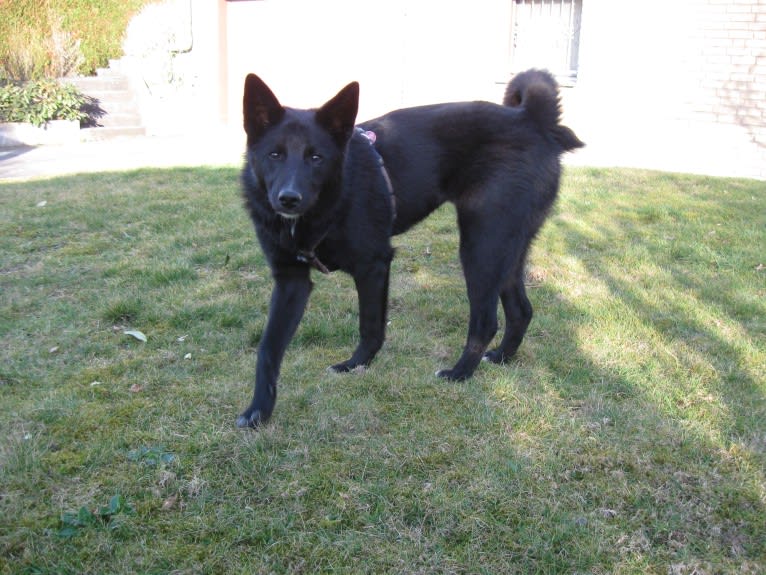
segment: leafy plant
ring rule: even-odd
[[[82,506],[77,513],[64,513],[61,518],[61,527],[58,532],[59,536],[64,537],[73,537],[79,533],[82,529],[106,527],[111,530],[119,529],[119,523],[113,520],[117,515],[124,514],[130,515],[134,513],[133,509],[122,495],[117,494],[112,497],[107,506],[103,506],[92,512],[87,506]]]
[[[50,120],[83,120],[86,116],[82,109],[86,99],[72,84],[62,84],[52,80],[41,80],[28,83],[22,86],[11,84],[0,87],[0,122],[28,122],[40,127]]]
[[[165,451],[159,447],[142,447],[135,450],[131,450],[128,454],[128,460],[134,462],[141,462],[148,466],[156,466],[162,464],[170,464],[174,462],[176,458],[173,454]]]

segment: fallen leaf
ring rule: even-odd
[[[185,353],[184,359],[191,359],[192,356],[191,353],[187,353],[186,355]]]
[[[177,506],[178,500],[178,494],[171,496],[164,501],[162,505],[162,511],[168,511],[173,509]]]
[[[49,349],[49,353],[52,354],[56,353],[59,349],[59,347],[58,346],[54,346]]]
[[[36,204],[36,207],[45,207],[47,205],[47,201],[41,201]]]
[[[94,381],[90,383],[90,387],[94,387],[102,385],[102,382],[98,381]]]
[[[145,334],[138,330],[127,330],[123,332],[126,336],[127,335],[131,336],[138,340],[143,342],[147,342],[147,338]]]
[[[139,384],[134,384],[130,387],[129,391],[132,393],[139,393],[143,390],[143,386]]]

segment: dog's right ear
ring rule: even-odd
[[[279,122],[284,115],[285,111],[273,93],[261,79],[254,74],[248,74],[245,80],[243,102],[244,129],[248,137],[247,140],[249,145],[258,140],[269,127]]]

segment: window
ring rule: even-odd
[[[563,82],[573,83],[577,79],[580,28],[581,22],[582,0],[514,0],[512,11],[511,65],[514,72],[529,68],[547,68]]]

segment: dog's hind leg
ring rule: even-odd
[[[466,234],[467,228],[461,221],[461,238],[460,255],[465,276],[470,309],[470,315],[467,341],[461,356],[453,368],[437,372],[437,376],[452,380],[463,380],[471,377],[498,329],[497,316],[497,309],[499,294],[495,264],[490,260],[496,252],[480,238],[474,237],[478,234]]]
[[[481,361],[487,347],[494,337],[498,327],[496,315],[497,311],[498,295],[496,291],[485,286],[471,286],[469,281],[468,294],[470,306],[470,316],[467,340],[461,356],[458,361],[452,369],[438,371],[437,376],[452,380],[463,380],[471,377]]]
[[[354,278],[359,300],[359,322],[360,340],[358,346],[350,359],[332,366],[330,369],[339,373],[348,372],[360,366],[368,366],[382,346],[385,338],[385,329],[387,318],[388,292],[391,256],[386,260],[380,260],[356,272]]]
[[[495,363],[502,363],[509,359],[515,354],[523,339],[533,314],[532,306],[526,294],[523,278],[523,265],[519,270],[513,274],[500,293],[500,298],[503,306],[505,317],[505,329],[503,338],[499,346],[485,355],[486,359]]]

